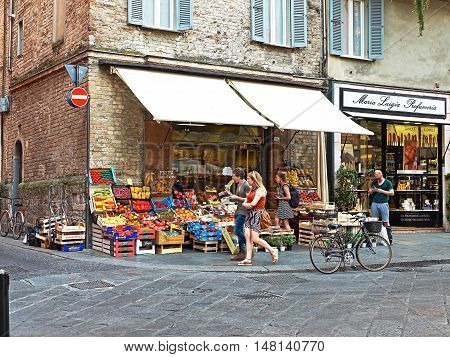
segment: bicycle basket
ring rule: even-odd
[[[382,229],[382,222],[378,221],[373,221],[371,222],[364,222],[364,226],[366,230],[370,233],[380,233]]]

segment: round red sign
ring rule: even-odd
[[[80,87],[76,87],[68,92],[67,99],[70,105],[74,107],[79,107],[77,108],[83,107],[88,103],[89,97],[88,93],[85,89]]]

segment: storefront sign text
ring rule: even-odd
[[[446,98],[432,97],[414,96],[373,91],[368,91],[356,89],[349,89],[341,88],[340,98],[341,102],[340,104],[342,111],[353,111],[365,113],[388,113],[393,115],[441,119],[446,119]]]

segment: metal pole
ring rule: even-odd
[[[4,270],[0,270],[0,337],[10,337],[9,314],[9,275]]]
[[[89,210],[90,212],[89,201],[89,183],[90,161],[90,101],[92,97],[88,96],[87,108],[86,121],[86,136],[87,134],[86,143],[87,147],[86,148],[86,166],[85,189],[85,244],[86,248],[90,248],[91,246],[90,231],[89,226],[90,228],[90,215]]]

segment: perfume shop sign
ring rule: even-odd
[[[340,97],[340,104],[341,110],[345,111],[365,113],[376,113],[402,116],[428,118],[441,119],[446,119],[446,106],[447,102],[445,97],[441,97],[420,96],[399,94],[386,92],[370,91],[355,89],[349,89],[341,88]]]

